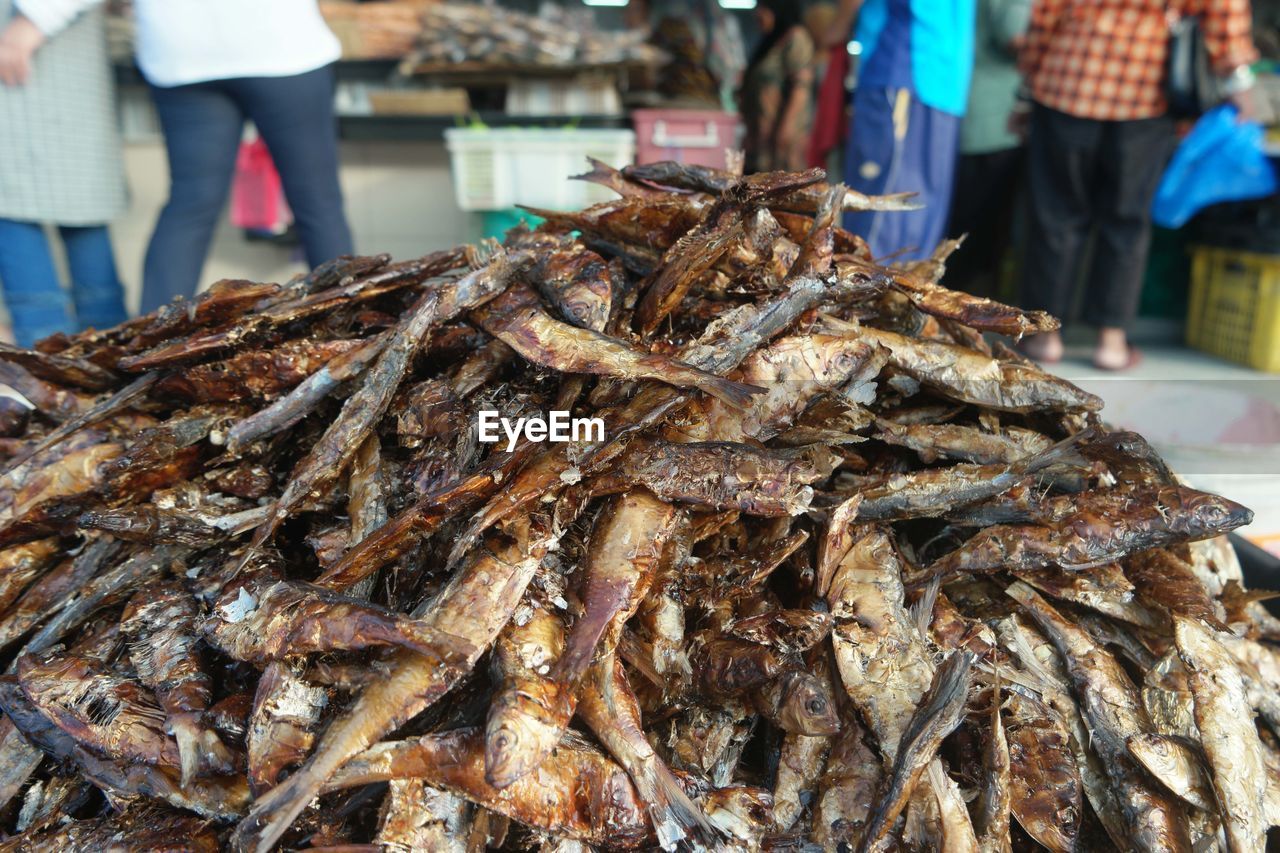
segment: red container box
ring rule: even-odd
[[[637,163],[648,163],[668,160],[725,169],[727,163],[727,150],[740,147],[740,120],[737,114],[718,111],[671,109],[642,109],[633,111],[632,116],[637,138]]]

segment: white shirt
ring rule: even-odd
[[[137,30],[137,62],[148,82],[164,87],[228,78],[290,76],[312,71],[339,59],[342,47],[321,16],[316,0],[137,0],[133,3]],[[101,0],[18,0],[17,7],[47,35],[55,34],[85,8]]]

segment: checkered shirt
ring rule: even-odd
[[[1079,117],[1101,120],[1130,120],[1155,117],[1166,112],[1165,84],[1170,22],[1181,16],[1199,16],[1213,69],[1223,75],[1258,58],[1251,36],[1250,0],[1035,0],[1031,24],[1018,61],[1032,99],[1050,108]]]

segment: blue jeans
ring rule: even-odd
[[[228,197],[245,119],[253,120],[275,163],[310,266],[314,267],[337,256],[352,253],[352,239],[344,211],[338,176],[339,160],[333,102],[335,81],[332,65],[311,72],[287,77],[233,78],[172,87],[151,87],[167,148],[171,180],[170,196],[156,225],[146,254],[141,312],[150,312],[178,296],[189,297],[195,293],[213,234]]]
[[[40,339],[59,332],[70,333],[92,327],[100,329],[116,325],[126,319],[123,290],[117,274],[107,226],[58,226],[71,279],[70,298],[62,287],[55,269],[51,247],[41,224],[0,218],[0,282],[16,340],[20,346],[29,347]]]

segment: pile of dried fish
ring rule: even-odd
[[[321,0],[318,5],[326,23],[342,43],[344,59],[401,59],[413,49],[421,32],[421,17],[423,10],[433,0],[386,0],[382,2],[352,3],[341,0]]]
[[[590,9],[573,12],[549,5],[538,15],[488,5],[440,3],[426,6],[421,11],[421,29],[415,48],[404,61],[402,69],[408,72],[421,65],[444,65],[460,63],[475,63],[502,67],[521,66],[580,67],[586,65],[611,65],[625,63],[651,63],[662,59],[662,53],[646,43],[643,31],[607,31],[594,28]]]
[[[0,821],[7,849],[665,849],[745,850],[1026,849],[1259,850],[1280,809],[1280,630],[1247,590],[1223,533],[1250,521],[1245,507],[1183,485],[1139,436],[1104,427],[1097,398],[1023,360],[999,340],[1054,327],[1054,320],[940,287],[948,244],[928,261],[883,267],[838,222],[843,209],[910,209],[905,197],[869,198],[824,182],[821,172],[748,176],[668,163],[588,173],[620,198],[484,244],[392,264],[387,257],[342,258],[284,285],[231,281],[111,330],[43,341],[37,352],[0,347],[0,378],[33,404],[0,403],[0,665]],[[543,442],[550,411],[589,425],[574,442]],[[485,417],[507,419],[497,441],[481,440]]]

